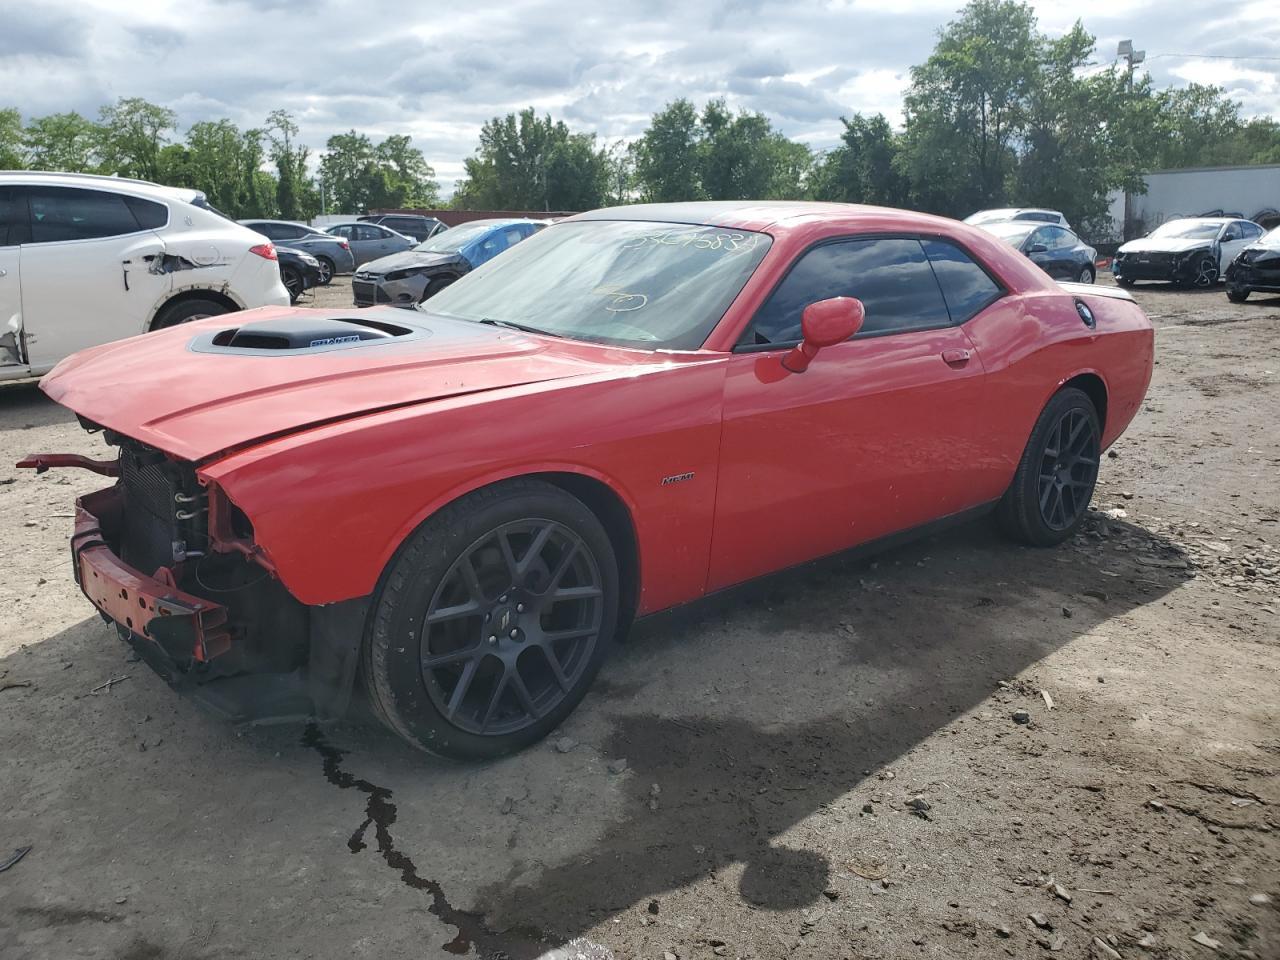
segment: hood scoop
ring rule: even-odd
[[[196,337],[189,346],[193,352],[244,355],[307,355],[395,341],[416,340],[429,335],[429,331],[420,327],[409,327],[374,319],[313,317],[303,316],[282,317],[251,322]]]

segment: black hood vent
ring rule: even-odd
[[[376,344],[401,339],[416,339],[429,333],[425,329],[365,318],[331,318],[300,315],[250,322],[196,338],[189,347],[195,352],[249,355],[290,355],[309,354]]]

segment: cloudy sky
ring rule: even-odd
[[[298,117],[304,140],[318,150],[330,134],[353,128],[372,135],[411,133],[449,193],[485,119],[529,105],[610,140],[637,136],[653,112],[678,95],[700,102],[722,95],[733,105],[764,112],[788,135],[822,149],[835,142],[841,113],[884,111],[896,125],[909,67],[927,58],[939,30],[959,9],[961,0],[516,0],[438,3],[318,0],[37,0],[0,0],[0,106],[15,105],[27,116],[73,109],[94,117],[100,105],[121,96],[140,96],[176,109],[182,124],[227,116],[243,127],[258,125],[272,108],[283,107]],[[1097,60],[1110,61],[1119,39],[1134,38],[1158,87],[1195,81],[1223,85],[1251,114],[1280,113],[1280,23],[1273,0],[1077,0],[1073,3],[1033,0],[1045,32],[1062,33],[1077,16],[1098,39]],[[1239,59],[1199,59],[1185,54],[1209,54]]]

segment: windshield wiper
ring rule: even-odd
[[[545,330],[511,321],[491,318],[483,318],[477,322],[486,325],[497,326],[517,330],[523,332],[536,334],[559,338],[564,338],[563,335]]]

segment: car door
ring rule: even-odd
[[[1219,276],[1223,274],[1226,268],[1250,241],[1251,237],[1246,234],[1244,221],[1232,221],[1225,225],[1220,235],[1219,242],[1220,255],[1219,264]]]
[[[25,200],[19,199],[16,188],[0,186],[0,380],[28,376],[29,368],[25,361],[22,336],[22,306],[20,278],[21,243],[27,231],[27,217]]]
[[[165,204],[110,191],[57,186],[33,185],[20,188],[28,203],[29,235],[21,247],[23,319],[28,360],[34,372],[41,372],[77,350],[146,332],[146,323],[172,285],[172,274],[157,269],[166,247],[157,230],[168,223],[169,209]]]
[[[393,252],[390,247],[389,240],[390,234],[375,225],[360,223],[351,226],[351,248],[358,265],[374,260]]]
[[[977,505],[982,485],[969,483],[970,464],[981,461],[984,380],[982,364],[961,323],[974,308],[991,304],[1003,291],[959,250],[948,245],[943,256],[959,255],[986,285],[983,300],[949,306],[924,245],[915,238],[884,237],[841,240],[821,244],[801,255],[752,320],[728,366],[725,387],[721,453],[708,590],[718,589],[777,569],[880,538]],[[779,360],[799,337],[801,313],[806,305],[835,295],[861,298],[867,314],[862,331],[851,340],[824,349],[803,374],[786,373]]]

